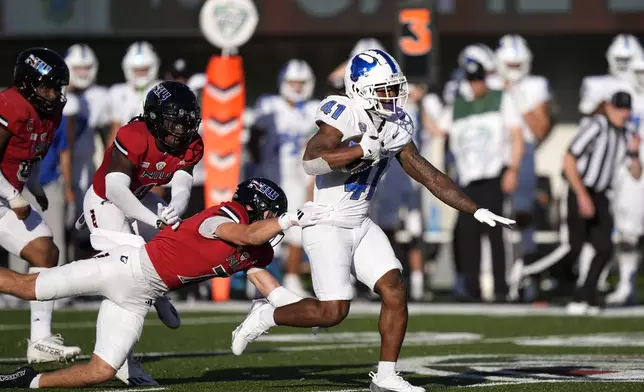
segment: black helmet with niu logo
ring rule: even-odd
[[[179,153],[185,151],[198,135],[199,125],[201,121],[200,108],[195,95],[187,85],[176,81],[165,81],[153,87],[148,93],[144,105],[144,120],[149,130],[166,151]]]
[[[251,178],[239,184],[233,196],[233,201],[237,202],[245,206],[251,222],[271,218],[277,217],[287,212],[288,206],[287,198],[285,193],[278,185],[271,181],[264,178]]]
[[[19,54],[15,65],[13,84],[18,90],[34,107],[43,117],[52,117],[62,114],[62,110],[67,102],[62,89],[69,84],[69,70],[63,58],[58,54],[50,49],[37,47],[28,49]]]

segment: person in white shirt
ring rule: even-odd
[[[490,56],[482,51],[470,52],[459,60],[464,72],[465,80],[460,82],[454,104],[447,109],[440,127],[448,132],[450,149],[454,155],[459,184],[467,195],[477,202],[489,206],[492,212],[501,214],[505,196],[514,193],[518,184],[518,174],[524,146],[521,134],[521,118],[510,95],[501,90],[491,89],[488,80]],[[487,235],[491,245],[494,282],[494,301],[506,301],[508,292],[506,274],[505,251],[501,230],[478,226],[467,214],[460,213],[454,231],[454,241],[455,261],[464,278],[467,298],[477,300],[481,298],[480,276],[481,256],[481,243],[483,235]]]

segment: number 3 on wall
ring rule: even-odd
[[[432,33],[430,29],[431,14],[429,9],[417,8],[415,9],[405,9],[400,11],[399,16],[399,23],[407,26],[413,36],[404,36],[399,39],[399,47],[403,54],[410,56],[421,56],[429,53],[432,47]]]

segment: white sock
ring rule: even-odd
[[[52,313],[54,306],[54,301],[30,301],[31,317],[31,335],[30,339],[32,342],[37,341],[52,335],[51,328]],[[28,271],[29,274],[39,273],[47,269],[45,268],[30,267]]]
[[[284,287],[280,286],[272,291],[267,298],[270,303],[275,307],[285,306],[294,303],[298,302],[304,298],[297,295]]]
[[[275,309],[271,307],[272,308],[268,309],[261,310],[260,317],[260,319],[265,325],[266,326],[270,328],[276,326],[276,324],[274,320],[274,313]]]
[[[39,382],[41,375],[42,374],[38,374],[31,380],[29,388],[32,389],[36,389],[40,388],[39,386]]]
[[[620,280],[619,281],[619,286],[624,286],[624,288],[631,288],[632,284],[631,280],[637,271],[639,254],[635,251],[631,252],[622,252],[619,256],[618,260]]]
[[[395,374],[395,368],[396,362],[394,362],[380,361],[378,365],[378,370],[377,377],[380,379],[384,379]]]
[[[424,275],[422,271],[412,271],[410,279],[411,281],[411,297],[414,299],[421,299],[424,293]]]

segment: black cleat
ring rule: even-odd
[[[38,374],[33,367],[29,366],[25,366],[21,368],[10,373],[4,374],[0,374],[0,389],[15,388],[29,388],[31,382]]]

